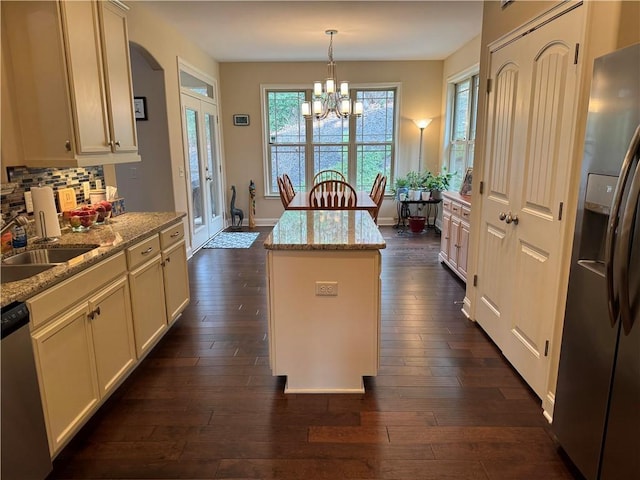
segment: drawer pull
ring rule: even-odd
[[[174,238],[179,236],[180,235],[180,231],[176,231],[176,232],[170,235],[170,238]]]
[[[147,255],[153,251],[153,247],[148,247],[147,249],[141,252],[141,255]]]

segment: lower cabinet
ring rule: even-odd
[[[173,323],[177,319],[188,304],[190,300],[186,251],[186,245],[184,239],[178,243],[162,251],[162,256],[164,288],[167,316],[169,323]]]
[[[55,320],[52,324],[32,335],[33,343],[48,436],[50,452],[55,455],[62,447],[80,427],[98,405],[100,399],[97,378],[95,360],[87,314],[88,310],[86,302]]]
[[[190,301],[189,283],[186,250],[186,244],[184,238],[184,225],[181,222],[168,228],[160,232],[160,244],[162,251],[162,262],[164,269],[163,275],[167,317],[170,324],[175,322]]]
[[[167,327],[167,320],[165,304],[162,260],[158,249],[157,254],[147,262],[130,272],[129,278],[131,293],[137,356],[142,357],[160,339]]]
[[[55,457],[98,408],[115,390],[168,329],[168,323],[176,320],[189,302],[188,272],[183,226],[178,224],[151,236],[27,300],[30,315],[32,341],[51,456]]]
[[[56,308],[63,312],[48,319],[39,318],[41,327],[33,330],[32,338],[49,441],[50,450],[54,456],[85,422],[104,399],[119,385],[136,363],[129,290],[123,254],[119,262],[116,258],[102,268],[98,265],[87,272],[87,278],[102,278],[103,282],[94,294],[66,305],[58,301],[62,298],[73,298],[72,293],[85,278],[79,276],[52,288],[32,299],[33,311],[36,315],[50,308]],[[59,307],[53,307],[56,301]]]
[[[468,198],[453,192],[443,192],[443,211],[441,235],[441,248],[439,256],[440,261],[448,265],[460,278],[466,282],[467,276],[468,250],[469,242],[471,205]]]
[[[119,384],[124,375],[135,365],[137,359],[135,347],[131,308],[129,286],[127,278],[123,277],[110,285],[100,293],[89,300],[89,311],[88,316],[93,347],[96,360],[97,379],[101,397],[103,398],[110,394]]]

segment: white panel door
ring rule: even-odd
[[[505,331],[503,324],[503,316],[508,315],[508,303],[510,299],[506,278],[513,278],[513,264],[509,259],[512,242],[508,236],[513,233],[507,230],[503,215],[512,208],[514,186],[516,182],[517,158],[515,143],[519,140],[516,134],[518,126],[518,91],[521,81],[521,59],[517,48],[503,48],[492,54],[490,77],[493,83],[493,89],[488,99],[487,136],[484,175],[483,179],[486,193],[481,214],[478,296],[476,319],[498,346],[502,348]]]
[[[578,66],[574,64],[575,45],[580,41],[583,7],[564,15],[527,36],[527,86],[523,103],[526,127],[524,149],[519,155],[522,159],[518,169],[517,203],[513,205],[513,218],[518,217],[518,223],[512,222],[508,227],[513,229],[515,245],[514,252],[515,281],[512,285],[513,311],[509,318],[509,331],[502,351],[539,396],[544,396],[549,359],[546,343],[552,336],[560,287],[561,248],[567,224],[559,219],[560,203],[566,200],[574,134],[578,79]]]
[[[549,366],[546,345],[552,334],[558,297],[561,260],[559,256],[566,226],[559,218],[560,203],[566,200],[572,141],[574,135],[576,90],[578,86],[578,67],[574,63],[575,46],[580,40],[583,8],[576,8],[492,53],[490,70],[494,85],[489,97],[486,162],[484,177],[486,197],[483,203],[479,264],[479,299],[477,319],[501,349],[504,354],[539,396],[543,396]]]

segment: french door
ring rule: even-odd
[[[210,238],[223,229],[224,222],[223,218],[221,176],[217,105],[185,93],[182,93],[181,98],[183,113],[183,132],[185,155],[188,163],[187,174],[187,182],[189,193],[188,204],[192,251],[195,251],[204,245]]]
[[[583,8],[578,7],[512,42],[491,51],[490,72],[492,86],[488,99],[486,148],[483,178],[486,193],[482,205],[478,273],[478,299],[476,319],[535,392],[542,398],[545,393],[549,362],[549,351],[559,298],[561,265],[561,249],[567,226],[561,219],[561,210],[568,193],[574,131],[579,70],[574,62],[576,46],[580,40]]]

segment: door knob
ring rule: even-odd
[[[500,212],[499,215],[499,220],[501,221],[505,221],[506,217],[507,219],[507,214],[504,212]]]
[[[512,222],[516,225],[518,224],[519,220],[517,216],[518,215],[512,215],[510,211],[506,216],[505,221],[507,224],[511,224]]]

